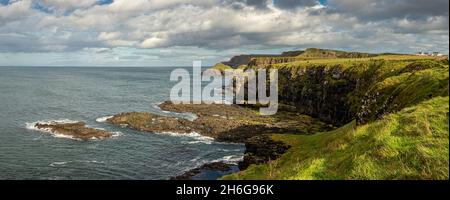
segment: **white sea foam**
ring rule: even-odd
[[[67,162],[54,162],[48,165],[51,166],[53,167],[67,164]]]
[[[155,134],[166,135],[168,135],[176,137],[187,137],[195,139],[195,141],[191,141],[189,142],[194,142],[210,144],[214,141],[214,138],[206,136],[204,136],[196,132],[187,133],[183,133],[167,132],[160,132]]]
[[[151,104],[153,108],[160,110],[162,109],[158,106],[164,102],[156,102],[158,103],[153,103]]]
[[[161,112],[166,114],[170,114],[182,117],[184,119],[186,119],[190,121],[194,121],[198,118],[196,114],[190,113],[182,113],[174,112],[163,110],[158,106],[164,102],[159,102],[157,103],[153,103],[152,106],[154,108],[161,111]]]
[[[75,121],[67,119],[60,119],[56,120],[40,121],[39,121],[28,123],[26,123],[26,128],[32,130],[45,130],[43,129],[38,129],[35,125],[39,123],[40,124],[50,125],[57,124],[64,124],[73,123],[77,123],[80,121]]]
[[[58,133],[53,131],[48,132],[51,133],[53,137],[58,138],[70,139],[75,140],[81,141],[82,140],[78,138],[74,138],[73,136],[61,134]]]
[[[123,133],[119,131],[115,131],[117,132],[111,132],[112,136],[111,134],[111,138],[115,138],[123,135]],[[99,140],[104,139],[106,138],[100,137],[91,137],[90,140]],[[101,129],[104,130],[106,129]]]
[[[181,142],[184,144],[212,144],[213,142],[214,141],[204,140],[197,140],[193,141]]]
[[[235,164],[243,160],[244,156],[242,155],[228,155],[230,156],[225,156],[219,159],[217,159],[210,162],[223,162],[229,164]]]
[[[196,162],[202,158],[203,157],[198,156],[190,160],[192,162]]]
[[[87,163],[91,163],[104,164],[104,162],[103,161],[91,160],[87,160],[85,161],[76,161],[78,162]]]
[[[112,132],[112,136],[113,138],[118,137],[123,135],[123,133],[119,131],[114,131],[116,132]]]
[[[228,145],[232,144],[237,145],[243,145],[243,143],[237,143],[221,142],[216,141],[213,139],[209,139],[211,140],[201,140],[187,141],[183,141],[182,144],[213,144],[211,143],[218,144],[224,144]],[[221,151],[222,151],[222,149],[218,149]],[[239,151],[241,150],[237,150],[235,151]]]
[[[91,160],[80,160],[76,161],[70,161],[54,162],[53,162],[48,165],[52,167],[63,166],[70,163],[89,163],[104,164],[104,162],[103,161]]]
[[[225,156],[221,158],[213,160],[205,159],[200,158],[202,157],[197,157],[189,161],[194,162],[196,163],[196,167],[199,167],[205,164],[209,163],[222,162],[228,164],[236,165],[237,164],[243,160],[243,155],[241,154],[239,155],[231,155]]]
[[[105,122],[109,119],[113,117],[114,116],[103,116],[105,117],[100,117],[96,119],[96,121],[101,123]]]
[[[229,152],[240,152],[244,150],[239,149],[219,149],[216,151]]]

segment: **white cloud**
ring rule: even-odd
[[[4,24],[4,23],[13,21],[26,19],[28,17],[33,13],[30,11],[30,7],[32,2],[29,0],[23,0],[21,1],[14,1],[10,2],[10,4],[6,6],[0,6],[0,25]]]
[[[117,31],[115,32],[101,32],[98,37],[98,39],[102,41],[107,40],[114,40],[120,37],[121,35],[121,33]]]
[[[145,48],[155,48],[160,46],[164,44],[166,40],[162,38],[154,37],[150,38],[149,38],[145,40],[141,43],[140,47]]]
[[[236,1],[222,0],[186,0],[135,0],[131,1],[117,0],[110,4],[101,5],[95,0],[76,1],[72,0],[16,0],[7,5],[0,5],[0,52],[73,52],[96,48],[106,48],[111,49],[123,47],[139,50],[181,47],[193,47],[205,54],[205,49],[225,53],[236,53],[230,49],[245,51],[265,50],[269,49],[319,47],[366,51],[390,51],[413,52],[421,48],[448,52],[448,6],[445,10],[438,4],[449,4],[439,0],[436,4],[426,5],[422,0],[413,0],[416,6],[412,6],[401,0],[395,3],[385,0],[363,1],[345,0],[341,1],[329,0],[329,6],[318,5],[316,0],[300,2],[287,0],[278,2],[245,0]],[[36,7],[36,3],[47,6],[52,12],[48,12]],[[422,6],[423,10],[417,9],[418,5]],[[218,53],[211,57],[218,58]],[[131,56],[121,58],[138,58]]]

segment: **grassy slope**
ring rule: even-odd
[[[448,111],[448,64],[424,69],[416,69],[408,64],[415,62],[423,57],[407,56],[383,56],[383,60],[396,61],[393,63],[388,61],[387,66],[377,68],[374,72],[380,75],[377,82],[370,87],[369,93],[380,93],[391,99],[388,105],[397,105],[404,109],[396,113],[386,115],[380,120],[372,121],[365,125],[359,126],[352,122],[334,131],[316,134],[311,136],[297,135],[273,135],[274,139],[284,141],[293,147],[279,159],[262,165],[253,166],[242,172],[224,177],[224,179],[449,179],[449,154],[448,150],[449,142]],[[355,59],[348,60],[338,59],[318,59],[314,64],[334,64],[349,61],[350,71],[354,66]],[[380,101],[366,106],[373,107],[379,107],[386,103],[383,95],[376,98]],[[282,65],[277,67],[284,67],[308,65],[312,64],[301,61]],[[362,58],[355,62],[373,60]],[[419,62],[420,67],[425,65]]]
[[[242,172],[225,177],[225,179],[448,179],[449,165],[449,128],[448,123],[449,97],[437,97],[430,100],[405,109],[397,113],[388,115],[383,119],[361,126],[356,127],[354,121],[336,130],[309,136],[299,135],[273,135],[274,139],[284,141],[293,147],[279,159],[263,165],[253,166]]]

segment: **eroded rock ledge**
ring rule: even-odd
[[[70,137],[76,139],[83,140],[85,141],[91,139],[101,139],[108,138],[112,136],[112,134],[106,131],[88,127],[85,126],[87,125],[83,122],[67,123],[58,123],[54,122],[56,123],[36,123],[34,126],[38,129],[46,131],[57,134],[59,134]]]
[[[133,112],[117,114],[106,121],[115,125],[126,126],[140,131],[155,132],[171,132],[183,134],[185,133],[196,132],[200,134],[214,138],[218,141],[222,142],[239,143],[245,143],[249,138],[260,135],[277,133],[302,134],[308,134],[330,129],[329,125],[310,117],[288,109],[281,109],[276,115],[270,116],[262,116],[255,110],[234,105],[213,104],[211,105],[201,104],[197,105],[193,104],[184,104],[176,105],[169,102],[165,102],[159,106],[162,110],[180,113],[192,113],[198,116],[197,120],[191,121],[180,118],[162,116],[150,113],[140,112]]]

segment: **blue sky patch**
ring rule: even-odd
[[[9,0],[0,0],[0,4],[3,5],[7,5],[9,2]]]

